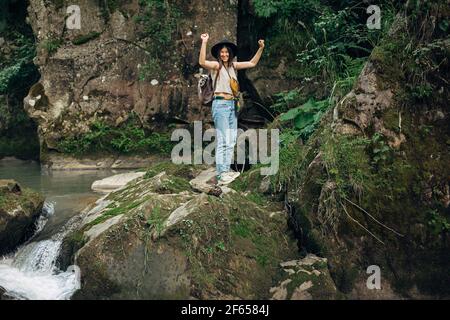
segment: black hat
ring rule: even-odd
[[[224,45],[229,47],[232,51],[234,56],[237,56],[237,46],[233,43],[232,42],[227,40],[228,39],[224,39],[214,45],[211,49],[211,55],[217,59],[218,59],[219,51]]]

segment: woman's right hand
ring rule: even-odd
[[[203,33],[202,35],[201,33],[201,38],[203,42],[207,42],[209,38],[209,34],[207,33]]]

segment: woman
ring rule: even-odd
[[[259,49],[253,58],[249,61],[242,62],[232,61],[237,53],[237,46],[229,41],[223,40],[215,44],[211,49],[211,54],[217,61],[210,61],[206,60],[206,46],[210,36],[206,33],[201,35],[202,42],[199,59],[199,64],[206,69],[212,70],[212,79],[215,84],[214,91],[214,98],[212,104],[212,115],[216,131],[216,182],[220,185],[228,184],[239,176],[239,172],[231,171],[230,167],[237,136],[237,119],[235,109],[236,100],[234,96],[230,83],[231,78],[238,80],[235,70],[251,68],[255,67],[258,63],[262,54],[264,46],[264,40],[258,40]]]

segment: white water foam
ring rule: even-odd
[[[15,299],[46,300],[61,300],[68,299],[72,296],[74,292],[80,288],[80,278],[78,268],[74,267],[69,268],[64,272],[58,269],[56,265],[58,256],[62,245],[62,241],[67,233],[73,230],[73,220],[71,219],[66,225],[60,233],[56,234],[50,239],[34,242],[30,241],[20,247],[14,254],[3,258],[0,262],[0,286],[6,290],[6,294]],[[53,214],[55,206],[51,203],[47,203],[44,207],[44,212],[36,223],[37,233],[42,230],[49,216]]]

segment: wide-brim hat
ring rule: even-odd
[[[218,59],[220,49],[225,45],[229,47],[232,51],[234,56],[237,56],[237,45],[236,45],[232,42],[226,39],[224,39],[212,46],[211,51],[212,56]]]

